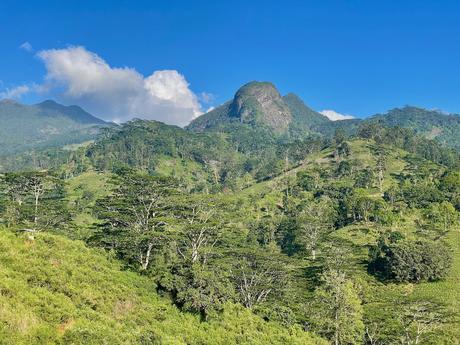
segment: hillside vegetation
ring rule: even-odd
[[[195,315],[182,313],[165,299],[158,296],[152,281],[135,273],[120,270],[120,264],[112,257],[98,250],[88,249],[83,243],[48,234],[41,234],[33,239],[29,236],[15,234],[5,229],[0,229],[0,344],[16,344],[186,344],[324,344],[326,343],[304,332],[298,327],[286,328],[271,322],[266,322],[240,306],[228,304],[224,313],[209,318],[207,322],[203,322]]]
[[[410,122],[405,129],[377,118],[366,121],[355,120],[331,122],[307,107],[295,94],[282,97],[270,83],[249,83],[238,92],[233,101],[195,120],[187,130],[154,121],[135,120],[106,130],[93,142],[19,155],[2,163],[10,170],[0,176],[0,342],[24,344],[215,344],[454,345],[460,343],[460,165],[459,152],[430,139]],[[317,131],[325,125],[329,134],[319,135]]]
[[[0,100],[0,156],[11,154],[15,154],[29,150],[35,149],[44,149],[52,147],[61,147],[68,144],[80,143],[85,141],[94,139],[103,127],[111,126],[108,123],[93,116],[77,106],[64,106],[52,101],[47,101],[33,105],[24,105],[11,100]]]
[[[361,128],[362,137],[348,138],[337,132],[332,142],[319,143],[281,166],[279,172],[258,180],[249,169],[247,179],[238,181],[253,151],[234,151],[226,136],[196,135],[174,127],[139,121],[131,123],[87,148],[84,158],[65,164],[56,172],[9,173],[3,177],[2,220],[11,229],[32,229],[23,234],[2,230],[2,310],[4,338],[19,343],[101,343],[182,343],[189,344],[248,343],[305,343],[319,341],[304,330],[340,344],[412,343],[417,339],[424,344],[456,344],[458,333],[459,260],[458,211],[460,204],[460,179],[453,155],[443,166],[443,154],[432,157],[433,149],[411,153],[403,149],[410,137],[404,137],[399,148],[395,131],[380,127]],[[219,151],[242,165],[216,165],[220,170],[208,167],[207,162],[220,159]],[[254,169],[258,172],[264,161],[253,160]],[[204,141],[211,140],[214,151],[205,149]],[[33,190],[41,190],[37,205]],[[105,253],[85,246],[106,249]],[[439,161],[425,159],[420,154]]]

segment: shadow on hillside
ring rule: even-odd
[[[324,269],[323,265],[314,265],[306,267],[303,271],[303,275],[306,280],[308,281],[307,288],[310,292],[313,292],[315,288],[321,284],[321,276]]]

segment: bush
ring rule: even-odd
[[[435,281],[441,279],[446,276],[451,265],[452,261],[452,256],[448,247],[441,242],[422,240],[415,241],[411,240],[403,239],[399,236],[387,236],[378,240],[378,244],[370,249],[370,256],[369,271],[379,275],[385,279],[390,279],[399,282],[410,282],[417,283],[423,281]]]

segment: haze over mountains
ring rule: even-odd
[[[272,83],[252,81],[242,86],[235,94],[234,98],[192,121],[185,129],[196,132],[211,131],[229,131],[239,126],[260,127],[272,132],[274,136],[289,139],[299,139],[310,135],[331,136],[339,127],[350,135],[356,131],[361,122],[379,122],[388,126],[398,126],[411,129],[428,138],[457,149],[460,149],[460,140],[457,135],[460,129],[460,115],[447,115],[437,111],[408,106],[391,110],[385,114],[378,114],[365,119],[342,119],[336,122],[337,114],[328,113],[322,114],[310,108],[296,95],[292,93],[282,96]],[[65,106],[50,100],[34,105],[24,105],[7,99],[0,101],[0,154],[8,154],[22,152],[29,150],[63,146],[68,144],[79,143],[96,138],[102,127],[114,126],[90,114],[78,106]]]
[[[0,102],[0,153],[16,153],[34,148],[42,148],[66,145],[94,139],[101,127],[108,126],[110,124],[88,113],[78,106],[64,106],[53,101],[49,100],[33,105],[26,105],[18,103],[12,100],[5,99]]]

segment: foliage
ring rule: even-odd
[[[93,312],[85,307],[78,322],[85,327],[65,330],[62,342],[84,343],[110,341],[114,343],[302,343],[302,328],[311,330],[339,343],[353,344],[365,341],[370,344],[414,342],[418,327],[432,312],[444,319],[419,336],[419,342],[429,344],[450,344],[448,339],[458,338],[458,319],[446,316],[458,312],[458,206],[459,194],[458,155],[406,130],[387,128],[376,123],[362,125],[357,136],[350,135],[345,123],[336,126],[328,139],[302,137],[300,129],[280,134],[263,125],[233,121],[195,132],[154,122],[136,120],[105,132],[94,144],[74,150],[65,158],[55,158],[57,170],[3,175],[0,193],[0,220],[15,229],[29,228],[64,234],[73,239],[83,239],[90,246],[103,248],[117,269],[105,271],[105,264],[90,264],[96,281],[114,282],[106,274],[121,278],[114,288],[121,302],[101,314],[104,303],[97,304]],[[61,239],[49,249],[42,245],[32,254],[40,256],[43,251],[56,255],[60,249],[71,252],[72,243],[42,232],[32,240],[23,235],[17,237],[35,245],[45,238]],[[125,320],[119,314],[132,307],[130,298],[139,286],[148,290],[143,303],[136,300],[134,304],[145,311]],[[83,279],[86,289],[79,286],[64,295],[69,299],[85,290],[85,299],[92,301],[103,292]],[[32,178],[54,187],[40,188],[36,227],[34,197],[28,181]],[[52,274],[47,268],[39,280],[40,287],[57,291]],[[84,257],[97,253],[79,244],[83,251],[76,263],[86,270]],[[429,305],[416,319],[408,316],[418,304]],[[59,319],[60,313],[46,310],[39,317]],[[54,225],[40,226],[47,216],[57,217]],[[161,300],[161,315],[149,307]],[[4,266],[21,272],[9,258]],[[58,277],[68,285],[72,278]],[[108,329],[114,329],[114,341],[108,334]],[[68,305],[68,299],[53,305]],[[57,320],[50,328],[54,330],[60,324]],[[448,305],[442,306],[442,298],[448,299]],[[454,254],[450,264],[450,246]],[[316,116],[299,110],[299,114]]]
[[[69,215],[63,203],[65,195],[64,185],[63,181],[52,174],[47,172],[27,172],[23,173],[6,173],[1,180],[3,195],[4,222],[10,226],[22,226],[28,228],[27,231],[38,231],[46,229],[50,229],[68,222]]]
[[[370,250],[370,267],[371,271],[380,272],[386,279],[393,279],[398,282],[412,282],[417,283],[423,281],[433,281],[444,278],[447,274],[452,262],[452,257],[448,248],[441,242],[437,242],[425,240],[411,240],[399,239],[394,236],[399,233],[392,233],[388,239],[384,236],[380,238],[378,244]]]
[[[326,344],[322,340],[303,331],[298,327],[283,327],[273,322],[267,322],[240,306],[226,303],[222,313],[215,314],[205,324],[192,314],[182,313],[165,299],[158,297],[150,280],[135,273],[121,270],[118,261],[98,250],[86,248],[81,242],[68,240],[60,236],[42,233],[33,240],[21,235],[16,235],[5,229],[0,229],[0,306],[0,343],[5,344],[153,344],[239,344],[243,343],[258,344]]]
[[[169,179],[122,170],[114,177],[112,183],[116,185],[111,194],[100,200],[96,206],[96,214],[102,222],[98,225],[100,229],[89,241],[111,250],[115,250],[121,258],[133,265],[139,266],[141,270],[147,270],[154,252],[166,238],[166,226],[169,221],[165,211],[168,206],[166,197],[173,192],[174,182]]]
[[[355,287],[351,281],[347,280],[344,273],[336,270],[328,270],[322,275],[323,285],[318,288],[315,293],[314,315],[313,317],[315,324],[320,333],[325,335],[334,345],[357,344],[361,344],[364,333],[364,324],[362,320],[363,311],[359,297],[356,292]]]

